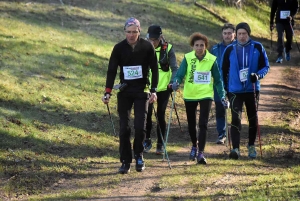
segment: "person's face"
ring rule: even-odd
[[[137,26],[132,25],[132,26],[127,27],[125,30],[126,38],[128,42],[130,45],[134,45],[137,41],[140,34],[140,33]]]
[[[157,48],[159,44],[160,40],[160,36],[157,40],[157,38],[149,38],[149,40],[152,44],[154,47],[155,48]]]
[[[249,39],[249,36],[246,30],[244,29],[238,29],[237,32],[237,38],[238,42],[242,44],[246,43]]]
[[[229,28],[225,29],[222,31],[222,37],[225,44],[226,45],[230,44],[234,39],[235,38],[235,34],[233,29]]]
[[[202,40],[198,40],[194,42],[193,49],[196,53],[197,56],[203,56],[205,52],[206,48],[205,43],[206,42]]]

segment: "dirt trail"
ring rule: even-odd
[[[167,175],[169,171],[183,172],[190,166],[195,164],[195,162],[188,161],[190,147],[183,147],[175,153],[169,155],[171,163],[172,169],[169,169],[167,161],[162,161],[161,156],[156,156],[154,153],[155,146],[151,152],[145,155],[146,163],[146,170],[142,173],[136,174],[134,168],[134,163],[132,163],[132,169],[130,174],[121,176],[121,182],[108,189],[107,196],[90,199],[96,201],[133,201],[137,200],[141,201],[146,200],[166,200],[166,197],[171,194],[179,194],[184,195],[184,190],[180,189],[162,189],[159,185],[160,179],[163,175]],[[261,91],[259,103],[259,122],[261,129],[261,133],[262,141],[264,141],[264,128],[266,133],[270,124],[275,124],[283,122],[290,108],[289,102],[300,98],[300,83],[299,79],[300,71],[300,54],[295,44],[291,54],[292,60],[288,62],[284,61],[283,64],[277,64],[273,62],[276,58],[274,49],[269,55],[270,65],[270,71],[266,77],[261,82]],[[225,146],[221,146],[214,143],[217,135],[213,113],[209,123],[209,129],[208,142],[205,151],[209,164],[209,159],[217,155],[218,157],[223,156],[224,159],[228,158],[229,149]],[[181,140],[189,142],[190,139],[188,134],[181,134],[177,124],[170,132],[176,132],[175,136],[171,137],[170,141],[176,141],[179,137]],[[106,165],[111,171],[109,174],[116,174],[118,168],[120,163]],[[244,125],[243,130],[244,138],[247,134],[247,129]],[[300,116],[299,114],[298,119],[299,123],[297,127],[297,119],[293,121],[297,128],[300,124],[299,120]],[[248,125],[244,114],[242,124]],[[291,68],[295,72],[291,75],[287,76]],[[151,193],[155,193],[155,197],[151,198],[147,197]],[[295,35],[299,34],[299,30],[295,28]],[[186,124],[183,119],[182,123],[184,128]],[[184,110],[182,105],[181,110]],[[176,139],[171,138],[178,137]]]
[[[152,147],[152,152],[145,155],[147,169],[142,173],[137,175],[133,173],[126,175],[121,179],[122,181],[111,189],[109,189],[110,193],[107,197],[91,199],[94,200],[105,200],[109,201],[132,200],[151,200],[151,198],[145,196],[150,193],[155,193],[156,197],[152,200],[165,200],[164,197],[171,193],[181,192],[181,189],[161,189],[158,184],[161,176],[168,174],[169,171],[183,172],[188,166],[196,164],[187,160],[190,149],[190,147],[184,147],[175,153],[170,154],[172,170],[169,169],[166,161],[162,162],[161,157],[154,155]],[[271,62],[271,69],[269,73],[262,81],[262,88],[260,97],[259,112],[259,122],[261,127],[270,125],[270,122],[275,124],[281,121],[286,112],[289,108],[287,102],[300,97],[300,83],[297,87],[297,81],[287,80],[291,78],[285,77],[287,69],[291,68],[300,74],[300,67],[296,67],[300,59],[294,59],[295,60],[278,65]],[[205,149],[209,164],[209,158],[217,154],[227,158],[229,152],[227,147],[214,144],[216,138],[215,123],[213,118],[209,124],[211,133],[208,137],[208,143]],[[113,164],[111,167],[111,174],[113,174],[117,171],[119,164]],[[293,51],[292,56],[293,58],[297,58],[299,52]],[[243,124],[248,124],[244,115],[243,120]],[[184,135],[183,139],[189,141],[189,137]],[[132,172],[135,172],[134,167],[134,163],[132,163]],[[245,133],[247,129],[243,127],[244,133]],[[262,131],[262,141],[264,136]],[[293,97],[289,96],[293,93]]]
[[[259,111],[259,116],[261,120],[261,125],[265,122],[269,123],[269,120],[275,123],[278,119],[282,118],[289,108],[288,103],[293,100],[292,93],[294,97],[300,97],[300,86],[299,82],[292,82],[296,85],[293,85],[285,79],[289,79],[286,77],[284,77],[287,66],[273,66],[270,72],[267,76],[267,78],[262,81],[262,89],[260,98]]]
[[[108,194],[101,198],[95,198],[90,200],[113,201],[156,200],[165,200],[171,194],[176,194],[185,195],[184,189],[168,189],[160,188],[159,182],[161,177],[168,174],[171,170],[182,174],[189,166],[195,165],[195,162],[188,161],[190,146],[184,147],[174,153],[169,155],[171,163],[172,169],[170,170],[166,161],[161,161],[161,156],[155,156],[153,147],[151,153],[145,154],[146,164],[146,170],[142,173],[135,174],[134,163],[132,163],[132,169],[130,174],[121,176],[121,182],[108,189]],[[269,73],[261,82],[262,87],[259,104],[259,123],[261,127],[261,137],[263,142],[265,133],[269,132],[267,129],[271,124],[282,123],[290,107],[288,103],[294,99],[300,99],[300,83],[299,79],[300,71],[300,54],[295,44],[291,54],[292,60],[288,62],[284,61],[281,65],[275,63],[276,57],[275,46],[273,51],[268,53],[271,67]],[[208,142],[205,149],[205,153],[209,164],[209,159],[216,156],[227,159],[229,151],[228,147],[215,144],[217,133],[216,134],[214,115],[212,115],[209,124],[209,131]],[[179,131],[178,126],[169,132],[176,133],[169,141],[180,139],[187,142],[191,141],[187,133],[183,134]],[[107,164],[111,170],[110,174],[116,174],[118,168],[120,164]],[[246,140],[247,130],[246,126],[247,124],[246,115],[243,115],[243,135]],[[295,75],[286,76],[291,68],[295,71]],[[151,198],[146,196],[155,192],[155,197]],[[299,34],[298,28],[295,28],[295,35]],[[184,128],[186,124],[183,119],[182,123]],[[182,105],[180,110],[185,110]],[[175,137],[176,139],[171,139]],[[245,143],[245,141],[240,143]]]

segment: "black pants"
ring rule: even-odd
[[[230,103],[232,118],[231,127],[230,131],[232,142],[233,148],[240,148],[240,132],[242,128],[241,124],[243,103],[245,103],[246,110],[248,118],[249,125],[248,138],[248,145],[254,145],[256,139],[257,131],[257,123],[258,119],[257,114],[257,108],[259,97],[259,91],[257,91],[254,99],[254,93],[230,93],[228,94]],[[255,98],[256,100],[258,102],[255,102]]]
[[[120,121],[119,120],[120,128],[119,138],[120,142],[119,148],[120,156],[120,162],[131,163],[132,161],[132,154],[130,138],[131,136],[131,129],[129,124],[130,122],[130,116],[132,107],[134,104],[134,123],[135,135],[133,145],[133,149],[135,158],[142,156],[144,148],[143,143],[145,137],[146,131],[145,127],[146,123],[146,118],[148,109],[149,97],[149,93],[128,93],[120,92],[117,94],[118,106],[118,110]]]
[[[278,56],[282,56],[283,51],[284,47],[286,48],[286,52],[289,52],[292,48],[292,44],[293,34],[292,29],[290,25],[291,24],[287,24],[277,23],[276,25],[276,29],[278,34],[277,47]],[[285,31],[286,42],[284,46],[284,43],[284,33]]]
[[[165,91],[157,92],[157,109],[156,111],[158,123],[157,121],[157,143],[162,143],[161,133],[164,139],[165,139],[166,123],[165,118],[165,114],[168,102],[170,96],[170,92],[167,90]],[[151,134],[152,126],[152,120],[153,104],[149,104],[147,119],[146,128],[146,138],[150,138]]]
[[[196,132],[197,134],[196,116],[198,103],[200,103],[199,127],[198,142],[198,149],[203,152],[205,147],[207,135],[207,129],[209,114],[211,108],[212,102],[212,100],[202,100],[200,101],[185,101],[186,112],[188,123],[188,128],[191,139],[193,146],[197,146],[197,141]]]

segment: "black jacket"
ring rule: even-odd
[[[276,12],[275,23],[289,24],[289,20],[285,19],[280,19],[280,11],[290,11],[290,16],[292,16],[292,20],[291,22],[293,26],[294,24],[294,16],[295,16],[297,12],[299,7],[298,2],[298,0],[273,0],[271,7],[270,20],[270,24],[274,24],[274,17]]]
[[[133,49],[128,43],[126,39],[115,45],[111,54],[107,73],[106,88],[113,88],[115,78],[117,73],[118,67],[120,67],[120,82],[122,83],[126,82],[128,85],[125,91],[128,92],[144,92],[147,85],[151,89],[157,88],[158,78],[158,67],[156,54],[154,49],[151,43],[147,41],[142,38],[139,38],[137,43]],[[136,79],[132,80],[124,80],[123,66],[136,66],[141,64],[142,70],[143,78]],[[152,75],[151,86],[149,86],[149,72],[151,68]]]

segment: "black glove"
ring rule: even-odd
[[[274,23],[270,24],[270,31],[272,32],[274,28],[274,24],[272,24]]]
[[[172,85],[172,89],[175,91],[177,91],[179,88],[179,83],[178,82],[174,82]]]
[[[111,93],[107,92],[105,92],[104,97],[103,95],[102,100],[104,104],[108,104],[111,97]]]
[[[167,87],[167,89],[171,94],[173,92],[172,85],[173,84],[169,84]]]
[[[229,101],[228,101],[224,98],[222,98],[221,101],[224,108],[227,109],[231,106],[230,105]]]
[[[251,77],[249,78],[251,78],[251,82],[254,83],[258,80],[258,75],[255,73],[251,73]]]

